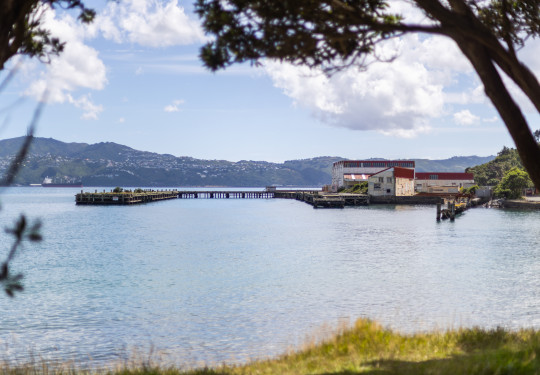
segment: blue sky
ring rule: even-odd
[[[33,111],[45,88],[49,91],[48,103],[38,125],[37,135],[67,142],[115,142],[141,150],[207,159],[280,161],[330,155],[361,159],[370,157],[443,159],[452,156],[496,154],[504,145],[514,147],[501,120],[483,93],[483,89],[471,67],[450,40],[412,35],[382,45],[378,53],[384,56],[398,55],[393,63],[373,63],[366,72],[352,69],[329,78],[317,72],[268,60],[263,67],[238,66],[214,74],[205,70],[196,55],[205,38],[190,1],[172,0],[124,0],[112,2],[94,0],[85,2],[99,12],[96,21],[90,26],[79,25],[71,14],[46,9],[44,21],[51,31],[67,43],[65,52],[48,64],[26,59],[21,61],[15,79],[0,96],[0,139],[24,135]],[[539,43],[533,39],[520,53],[520,57],[538,74],[540,70]],[[540,128],[540,120],[530,104],[517,92],[516,97],[527,115],[533,130]],[[425,22],[422,16],[407,7],[405,2],[395,1],[392,5],[412,21]]]

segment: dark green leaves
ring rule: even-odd
[[[43,6],[44,4],[53,8],[61,8],[79,11],[78,19],[83,23],[87,23],[92,22],[96,14],[94,10],[86,8],[82,0],[19,0],[3,2],[0,8],[0,71],[9,59],[18,54],[27,55],[31,57],[37,57],[41,60],[49,62],[50,56],[56,55],[62,52],[64,45],[59,39],[51,36],[49,31],[43,27],[42,20]]]
[[[398,15],[389,13],[386,1],[376,0],[312,0],[262,1],[230,0],[226,1],[214,0],[197,0],[196,11],[202,19],[205,31],[216,38],[201,49],[200,56],[206,66],[215,71],[235,63],[248,61],[255,64],[260,60],[267,57],[313,67],[317,66],[330,70],[355,61],[372,52],[376,42],[395,36],[398,30],[392,30],[389,26],[399,23],[401,19]]]

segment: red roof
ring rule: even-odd
[[[415,174],[414,169],[405,168],[399,167],[394,167],[394,176],[397,178],[404,178],[413,179],[415,178]]]
[[[444,172],[416,172],[416,180],[431,180],[435,179],[440,180],[474,180],[474,173],[466,173]],[[431,177],[435,175],[437,177]]]
[[[391,169],[393,169],[394,173],[394,177],[399,178],[405,178],[414,179],[414,169],[398,167],[390,167],[392,168],[387,168],[378,172],[377,173],[372,175],[373,176],[379,175],[380,174]]]

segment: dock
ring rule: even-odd
[[[174,190],[159,191],[155,190],[145,190],[139,189],[135,191],[129,191],[115,192],[111,190],[110,192],[102,191],[104,192],[97,192],[97,190],[93,193],[80,191],[82,192],[75,195],[76,205],[130,205],[139,204],[178,198],[178,191]]]
[[[470,196],[461,196],[453,199],[445,200],[445,204],[444,207],[441,203],[437,204],[437,213],[436,217],[437,221],[443,220],[450,219],[450,221],[454,221],[457,215],[461,214],[469,208],[473,206],[473,201]]]
[[[266,199],[275,198],[275,193],[268,191],[178,191],[178,198],[181,199],[248,199]]]
[[[324,194],[320,191],[308,190],[278,190],[250,191],[188,190],[165,190],[137,189],[133,191],[129,190],[119,189],[122,191],[108,191],[98,192],[97,189],[94,193],[88,192],[82,192],[75,195],[76,205],[131,205],[171,199],[289,199],[293,199],[307,203],[316,208],[342,208],[346,206],[357,206],[369,204],[369,196],[360,194]]]
[[[369,198],[367,195],[357,194],[323,194],[317,191],[275,191],[275,198],[289,199],[293,199],[301,201],[311,205],[315,208],[342,208],[346,206],[357,206],[369,204]]]

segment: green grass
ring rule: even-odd
[[[245,374],[323,374],[346,375],[359,374],[378,375],[401,374],[452,374],[540,374],[540,331],[529,329],[512,331],[499,328],[491,330],[477,328],[412,334],[408,335],[393,332],[370,320],[360,319],[352,327],[339,331],[329,339],[321,343],[313,343],[300,350],[273,359],[256,361],[243,365],[183,370],[172,367],[161,367],[157,364],[147,364],[97,372],[114,375],[222,375]],[[45,365],[10,368],[4,365],[0,372],[7,374],[27,375],[34,374],[82,374],[88,372],[70,367],[56,370]]]
[[[353,185],[352,187],[345,189],[341,190],[340,193],[362,194],[367,194],[368,190],[368,183],[366,182],[361,182],[361,183]]]

